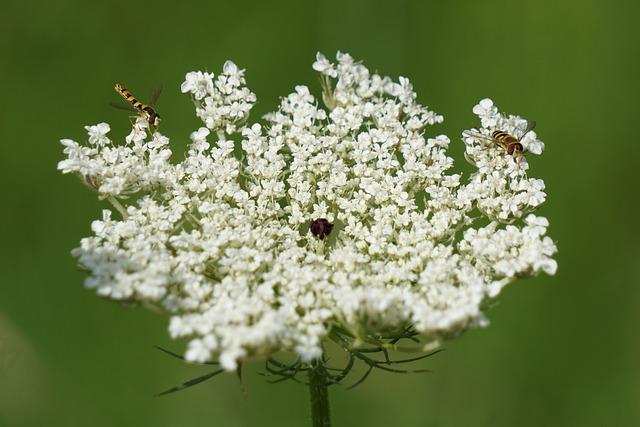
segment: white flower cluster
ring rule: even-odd
[[[392,333],[411,327],[430,340],[453,335],[470,326],[486,323],[480,306],[516,278],[556,271],[555,244],[546,236],[547,220],[529,213],[545,200],[543,181],[526,177],[527,159],[515,159],[499,145],[479,137],[464,137],[467,157],[478,169],[466,180],[448,172],[454,161],[446,153],[450,140],[444,135],[427,137],[427,128],[443,119],[418,102],[410,81],[402,76],[398,82],[371,72],[347,54],[339,53],[335,64],[319,53],[313,67],[322,74],[324,109],[305,86],[298,86],[262,124],[245,125],[256,96],[245,87],[243,71],[228,61],[221,76],[199,72],[188,73],[181,91],[192,94],[198,115],[206,125],[190,135],[192,141],[185,159],[176,164],[169,161],[168,138],[147,129],[145,119],[138,120],[123,145],[114,144],[107,136],[108,124],[90,125],[88,146],[64,139],[66,159],[59,163],[60,171],[77,173],[90,187],[117,207],[122,218],[114,219],[110,210],[92,224],[93,235],[72,252],[91,273],[86,284],[105,297],[157,306],[171,314],[169,330],[172,337],[190,337],[186,359],[200,362],[216,356],[229,371],[249,357],[291,349],[307,362],[321,356],[323,341],[335,327],[364,339],[372,333]],[[490,136],[495,129],[518,135],[524,131],[526,120],[501,115],[489,99],[474,108],[483,126],[475,133]],[[526,152],[539,154],[544,147],[531,131],[521,140]]]
[[[167,148],[170,140],[159,133],[155,133],[151,140],[147,140],[148,121],[141,116],[136,122],[131,132],[126,138],[126,145],[114,145],[107,135],[111,127],[106,123],[84,127],[88,132],[88,145],[81,145],[74,141],[67,139],[60,141],[65,147],[64,151],[67,158],[59,163],[58,168],[65,173],[74,172],[82,178],[84,183],[99,193],[103,197],[124,197],[142,191],[147,191],[157,186],[167,186],[170,180],[176,179],[174,168],[168,161],[171,155],[171,150]]]
[[[186,93],[191,93],[196,105],[196,114],[210,130],[223,130],[230,134],[234,133],[241,124],[245,122],[256,100],[256,96],[245,86],[244,71],[238,68],[236,64],[230,61],[226,61],[223,67],[223,72],[214,80],[214,73],[194,72],[187,73],[185,81],[181,86],[181,92]]]

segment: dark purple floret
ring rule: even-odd
[[[323,239],[330,234],[332,230],[334,225],[330,223],[327,219],[321,218],[312,221],[310,225],[310,230],[312,234],[322,240]]]

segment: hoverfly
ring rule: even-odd
[[[527,126],[524,132],[518,138],[502,130],[495,130],[492,132],[490,137],[476,132],[472,132],[466,131],[462,134],[467,137],[477,138],[493,142],[501,146],[507,154],[512,156],[518,160],[524,153],[524,148],[521,141],[525,136],[534,129],[536,125],[536,121],[527,121]]]
[[[122,109],[138,113],[147,120],[150,128],[155,130],[159,126],[160,120],[160,116],[153,107],[156,103],[160,95],[162,89],[161,86],[157,87],[152,93],[150,97],[150,104],[148,105],[144,104],[134,97],[123,85],[116,83],[114,87],[115,91],[119,93],[128,103],[110,103],[115,108]]]

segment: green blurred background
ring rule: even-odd
[[[73,0],[4,2],[0,11],[0,79],[2,90],[0,112],[1,233],[0,326],[0,426],[309,426],[307,389],[294,383],[266,385],[257,362],[248,366],[243,388],[231,374],[162,399],[151,395],[207,370],[184,365],[152,348],[155,343],[180,351],[181,346],[168,338],[165,321],[146,311],[122,307],[99,298],[82,287],[83,277],[69,253],[104,206],[74,178],[57,173],[56,164],[62,157],[61,138],[84,139],[84,125],[108,121],[116,138],[128,132],[127,115],[107,107],[117,97],[111,88],[116,80],[126,84],[142,98],[159,82],[165,87],[158,109],[177,156],[183,153],[188,134],[198,126],[189,99],[178,91],[186,71],[207,69],[216,72],[228,57],[247,70],[248,85],[259,95],[254,118],[268,111],[297,84],[306,84],[320,93],[311,64],[318,49],[332,57],[338,49],[351,53],[371,68],[391,76],[410,76],[421,101],[446,117],[437,130],[454,138],[452,150],[461,167],[462,144],[455,136],[475,121],[470,109],[479,99],[490,96],[502,110],[538,120],[538,136],[548,144],[544,156],[531,160],[532,174],[546,180],[549,199],[540,212],[551,219],[550,233],[560,247],[558,276],[530,279],[506,289],[499,304],[490,311],[491,327],[472,331],[446,345],[448,351],[420,364],[435,370],[433,374],[404,376],[375,372],[363,386],[350,391],[338,386],[330,391],[335,426],[640,426],[640,250],[638,244],[638,104],[640,67],[637,1],[564,0],[512,1],[305,1],[185,2],[92,2]]]

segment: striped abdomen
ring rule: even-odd
[[[160,117],[158,113],[151,107],[138,101],[123,85],[119,84],[115,84],[114,89],[124,98],[138,111],[146,118],[151,126],[157,127],[160,121]]]
[[[146,106],[136,99],[125,87],[120,84],[115,84],[114,89],[124,98],[136,109],[142,113],[144,113],[144,107]]]
[[[492,133],[492,137],[494,141],[503,147],[507,152],[507,154],[514,156],[520,155],[524,152],[524,148],[519,139],[515,137],[504,131],[497,130]]]
[[[492,133],[492,138],[498,143],[506,146],[507,145],[518,142],[519,140],[513,136],[506,132],[498,130],[497,130]]]

